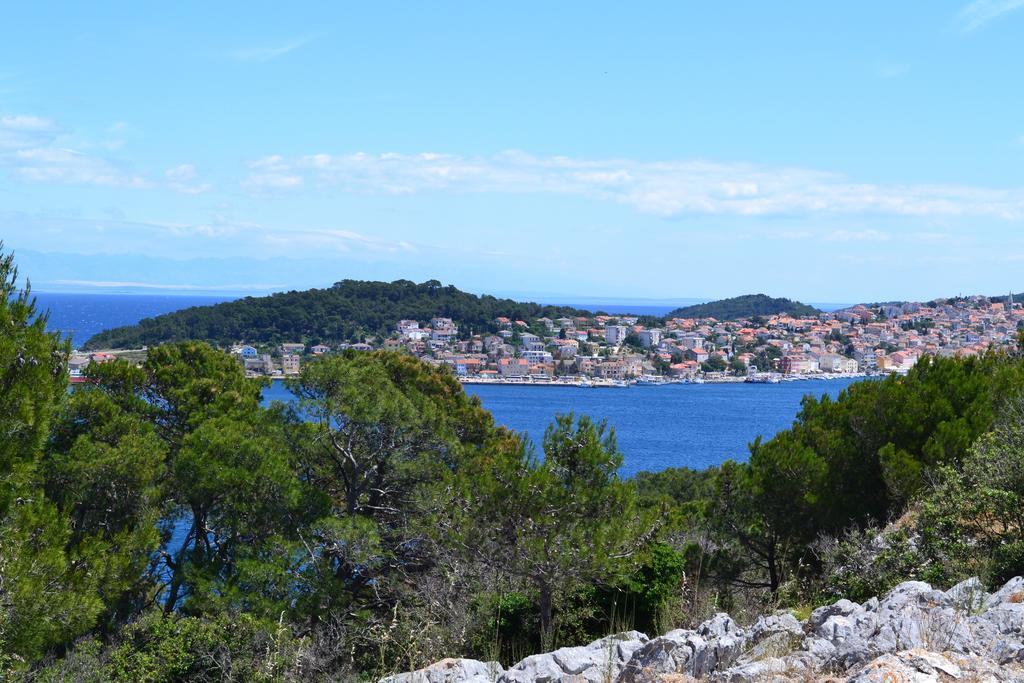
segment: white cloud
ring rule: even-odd
[[[280,155],[273,155],[249,163],[250,174],[242,183],[243,187],[252,191],[257,192],[264,190],[284,190],[297,188],[303,185],[303,179],[301,175],[293,173],[289,164]]]
[[[815,169],[761,166],[749,163],[690,160],[652,162],[623,159],[576,159],[565,157],[537,157],[515,150],[488,157],[470,157],[432,152],[416,154],[315,154],[289,159],[276,155],[250,163],[250,175],[242,184],[249,189],[294,189],[306,186],[338,188],[353,193],[481,192],[522,194],[543,193],[579,196],[621,203],[647,214],[669,217],[699,214],[753,216],[841,214],[872,214],[925,217],[987,216],[1006,220],[1024,219],[1024,188],[998,189],[968,186],[915,184],[889,185],[855,182],[841,175]]]
[[[981,28],[1001,16],[1018,9],[1024,6],[1024,0],[975,0],[963,8],[957,15],[957,20],[965,30],[971,31]]]
[[[29,115],[12,115],[0,117],[0,127],[10,130],[31,131],[52,131],[57,128],[52,120],[40,117]]]
[[[285,55],[308,44],[314,40],[316,36],[308,35],[275,45],[268,45],[251,48],[237,49],[227,53],[230,59],[240,62],[267,62]]]
[[[32,115],[20,114],[0,116],[0,169],[5,168],[16,177],[35,182],[51,182],[119,187],[148,187],[149,183],[140,176],[132,173],[108,159],[66,146],[69,139],[52,120]],[[85,147],[96,147],[93,143],[84,142]]]
[[[51,182],[137,188],[148,187],[149,183],[139,176],[124,172],[102,158],[92,156],[70,149],[51,147],[40,147],[17,150],[13,155],[13,173],[28,180],[40,182]]]
[[[399,253],[414,253],[420,251],[420,248],[404,240],[392,240],[368,236],[354,231],[339,229],[300,229],[296,230],[269,232],[264,239],[269,243],[309,247],[332,247],[340,251],[347,252],[355,247],[374,252]]]
[[[165,176],[171,189],[184,194],[201,194],[207,192],[212,188],[208,183],[198,183],[194,182],[198,176],[195,166],[191,164],[183,164],[166,169]]]
[[[135,288],[159,290],[186,291],[265,291],[282,289],[285,285],[281,284],[240,284],[218,285],[184,284],[160,284],[137,281],[108,281],[69,279],[58,279],[54,280],[41,281],[40,284],[49,285],[100,288]]]
[[[0,156],[6,150],[17,150],[40,145],[50,144],[57,136],[59,132],[58,128],[51,120],[35,116],[19,114],[0,116]]]
[[[182,164],[177,166],[170,168],[165,171],[165,177],[174,182],[188,182],[196,178],[196,170],[194,165],[190,164]]]

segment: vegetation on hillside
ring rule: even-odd
[[[358,680],[418,668],[449,655],[513,661],[525,655],[631,627],[651,633],[694,624],[723,607],[741,618],[778,607],[801,608],[842,595],[859,600],[911,577],[947,586],[974,573],[993,585],[1024,572],[1024,419],[1024,361],[1016,354],[922,361],[906,376],[854,384],[835,400],[807,398],[792,428],[751,446],[749,459],[698,472],[678,468],[619,479],[620,454],[609,426],[558,415],[536,453],[520,436],[500,428],[451,375],[405,355],[382,352],[336,354],[307,364],[292,386],[297,404],[262,406],[260,380],[246,379],[238,361],[200,341],[161,344],[139,367],[122,360],[89,366],[89,383],[67,392],[67,343],[47,332],[28,292],[18,292],[12,261],[0,258],[0,580],[0,678],[47,681]]]
[[[87,349],[112,348],[137,348],[178,341],[204,341],[222,347],[241,341],[256,344],[274,344],[289,341],[302,341],[310,344],[361,341],[368,337],[385,337],[393,332],[398,321],[404,319],[427,321],[434,317],[447,317],[455,321],[463,336],[496,331],[495,318],[502,317],[534,324],[538,318],[593,316],[591,312],[564,306],[550,306],[470,294],[434,281],[417,284],[403,279],[392,283],[344,280],[329,288],[295,291],[189,308],[145,319],[136,324],[103,331],[89,339],[83,347]],[[674,310],[667,317],[712,317],[723,320],[766,316],[786,312],[796,315],[815,315],[820,312],[807,305],[785,299],[774,299],[758,293]],[[640,321],[649,326],[661,325],[665,320],[646,316]]]
[[[793,316],[817,316],[821,311],[811,306],[785,298],[773,298],[763,294],[749,294],[676,309],[667,314],[667,318],[714,318],[720,320],[734,320],[787,313]]]
[[[405,280],[382,282],[343,280],[329,288],[279,293],[263,297],[250,297],[208,306],[198,306],[142,320],[137,324],[103,331],[87,341],[84,348],[139,348],[144,345],[191,340],[205,341],[222,346],[239,341],[270,344],[288,341],[303,341],[314,344],[360,341],[368,335],[387,336],[401,319],[428,321],[434,316],[454,319],[464,334],[494,331],[496,317],[528,321],[541,317],[555,318],[591,314],[570,307],[541,305],[467,293],[433,280],[418,284]]]

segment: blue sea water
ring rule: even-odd
[[[747,445],[760,436],[766,439],[791,426],[805,394],[837,396],[854,379],[801,381],[776,384],[722,384],[645,386],[594,389],[505,385],[465,385],[466,392],[480,397],[483,407],[491,412],[497,423],[526,434],[538,449],[545,430],[556,414],[570,412],[605,421],[614,429],[619,448],[625,458],[620,474],[630,476],[641,470],[658,471],[671,467],[708,468],[730,459],[745,461],[748,455]],[[276,400],[287,401],[292,398],[282,382],[274,382],[264,395],[266,401]]]
[[[671,467],[707,468],[730,459],[745,461],[748,455],[748,444],[760,436],[766,439],[791,426],[805,394],[837,396],[853,379],[800,381],[775,384],[693,384],[594,389],[492,385],[466,385],[467,392],[477,395],[498,423],[526,434],[539,446],[545,430],[557,413],[585,414],[596,420],[605,420],[614,429],[619,448],[625,459],[620,473],[628,477],[639,471],[658,471]]]
[[[50,312],[48,324],[49,329],[58,330],[71,337],[73,346],[79,348],[93,335],[103,330],[136,323],[143,319],[193,306],[210,305],[231,299],[209,296],[160,295],[136,295],[35,292],[38,310]]]

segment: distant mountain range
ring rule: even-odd
[[[720,320],[731,320],[761,316],[768,316],[786,313],[797,317],[818,315],[822,311],[812,306],[785,298],[775,298],[762,294],[750,294],[679,308],[668,313],[666,317],[695,318],[714,318]]]
[[[419,284],[404,280],[389,283],[352,280],[343,280],[329,288],[287,292],[260,297],[251,297],[205,306],[196,306],[142,320],[138,323],[106,330],[91,337],[84,345],[85,349],[108,348],[131,348],[189,339],[203,340],[222,345],[243,340],[250,343],[275,343],[300,340],[316,343],[334,343],[359,339],[366,335],[385,336],[391,333],[400,319],[427,321],[434,317],[450,317],[465,332],[482,333],[496,330],[495,318],[503,317],[533,322],[540,317],[592,317],[594,312],[569,306],[554,306],[471,294],[433,280]],[[723,320],[788,313],[795,315],[815,315],[820,312],[813,307],[786,299],[757,294],[737,297],[676,309],[666,317],[711,317]],[[649,325],[657,324],[664,318],[648,315],[642,320]]]

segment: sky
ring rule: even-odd
[[[759,291],[818,303],[911,299],[1024,290],[1024,0],[828,3],[739,1],[724,3],[644,2],[393,3],[8,3],[0,20],[0,237],[38,290],[254,293],[328,285],[344,278],[437,280],[468,290],[543,299],[711,299]]]

